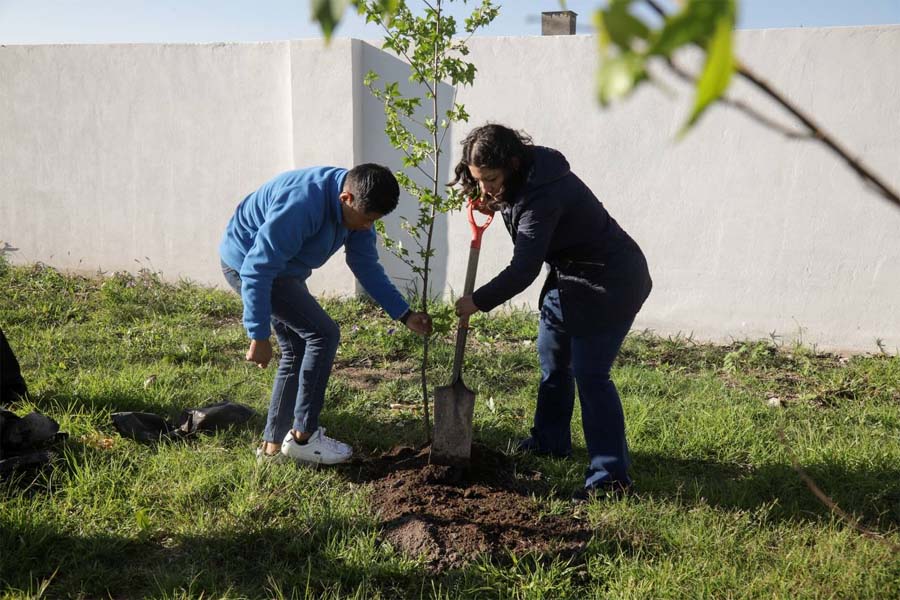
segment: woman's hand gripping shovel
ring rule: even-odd
[[[430,459],[432,463],[447,465],[466,465],[470,460],[473,428],[472,424],[475,399],[475,393],[466,387],[461,374],[469,321],[468,316],[460,318],[458,326],[451,384],[435,389],[434,414],[434,433]],[[482,225],[476,224],[474,210],[479,208],[475,201],[470,200],[467,207],[468,219],[473,235],[471,243],[463,295],[469,295],[473,293],[482,236],[493,219],[493,212]]]

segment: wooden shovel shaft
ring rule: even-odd
[[[467,336],[469,325],[469,316],[460,318],[458,326],[452,376],[451,383],[460,379]],[[470,249],[463,294],[470,295],[473,293],[477,270],[477,266],[480,250],[474,243],[470,247]]]

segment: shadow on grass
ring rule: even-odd
[[[117,391],[104,391],[87,394],[64,391],[45,390],[39,393],[31,395],[30,399],[38,409],[49,415],[76,408],[79,412],[87,411],[92,412],[107,410],[114,412],[131,411],[153,413],[167,419],[176,418],[182,410],[169,403],[164,403],[152,398],[150,394],[131,393],[127,394]]]
[[[711,461],[675,458],[656,454],[634,453],[632,457],[637,494],[660,498],[676,499],[686,503],[702,503],[727,509],[751,510],[771,505],[767,519],[786,520],[820,520],[829,516],[831,510],[815,497],[793,468],[789,464],[741,465]],[[855,515],[863,524],[885,531],[900,528],[900,466],[848,468],[842,465],[820,462],[802,465],[804,469],[824,492],[845,511]]]
[[[633,542],[611,526],[601,525],[595,530],[580,530],[561,537],[559,550],[536,553],[487,555],[468,566],[436,574],[425,565],[401,558],[394,549],[370,541],[391,527],[390,521],[375,528],[370,517],[364,516],[285,519],[277,526],[237,526],[235,530],[188,535],[157,526],[140,531],[135,523],[120,523],[126,534],[78,533],[82,523],[38,521],[20,513],[0,517],[0,593],[21,590],[32,596],[44,581],[50,583],[45,597],[103,597],[126,598],[155,597],[259,597],[312,598],[337,596],[400,598],[428,597],[433,582],[443,589],[486,590],[492,585],[491,570],[522,569],[530,565],[583,565],[584,543],[588,543],[593,552],[620,552]],[[542,534],[540,530],[522,526],[515,534],[526,539]],[[589,541],[592,534],[605,541]]]
[[[684,504],[704,504],[729,510],[752,510],[770,506],[767,518],[782,521],[819,521],[830,518],[830,509],[816,498],[790,464],[750,465],[674,457],[669,455],[633,451],[631,474],[635,482],[635,491],[638,496],[680,501]],[[856,517],[862,524],[884,532],[900,528],[900,465],[863,465],[856,467],[825,462],[803,464],[803,469],[840,508]],[[575,477],[573,481],[566,481],[569,486],[579,486],[582,469],[588,464],[585,447],[575,447],[573,458],[565,460],[519,455],[516,461],[527,467],[552,475],[557,480]],[[505,449],[521,437],[521,432],[507,427],[488,427],[475,430],[476,441]],[[572,490],[568,487],[552,490],[544,483],[532,490],[539,495],[564,495]]]
[[[483,558],[468,567],[436,575],[413,563],[395,560],[387,552],[381,561],[362,560],[355,562],[329,552],[327,541],[336,530],[347,536],[371,534],[363,526],[343,521],[322,521],[299,537],[297,529],[277,527],[219,535],[181,536],[158,532],[131,538],[109,534],[79,535],[60,532],[46,526],[21,528],[2,523],[0,540],[7,551],[0,560],[0,592],[21,591],[34,596],[43,583],[49,583],[43,597],[179,598],[198,597],[284,598],[359,597],[404,598],[431,597],[432,589],[456,590],[467,596],[477,589],[476,597],[498,585],[490,570],[528,571],[542,565],[583,565],[578,556],[569,552]],[[619,552],[623,545],[619,542],[592,547],[592,552]],[[571,573],[579,584],[587,581],[586,573]],[[616,540],[617,532],[609,532],[605,539]]]
[[[147,597],[292,597],[309,598],[366,585],[404,597],[411,570],[408,562],[394,560],[390,552],[383,553],[384,562],[353,561],[354,541],[373,537],[372,521],[365,516],[310,518],[299,515],[276,526],[258,525],[248,518],[245,530],[240,524],[228,530],[186,534],[158,522],[151,524],[136,514],[113,525],[124,533],[81,533],[82,527],[97,528],[99,524],[49,518],[30,511],[0,511],[0,594],[21,592],[30,597],[142,598]],[[108,457],[110,453],[71,439],[55,450],[57,458],[49,464],[16,474],[2,482],[8,491],[39,502],[58,493],[55,481],[93,458]],[[189,446],[196,437],[146,444],[148,449],[176,445]],[[203,505],[195,507],[198,522],[211,522]],[[246,424],[234,427],[235,437],[245,428]],[[45,594],[38,593],[44,582],[49,584]],[[137,453],[128,460],[142,460],[143,453]],[[359,556],[371,556],[371,550],[362,549]]]
[[[319,520],[312,526],[305,522],[302,528],[287,526],[205,535],[185,535],[160,531],[141,533],[134,537],[105,534],[78,535],[56,530],[46,525],[28,526],[8,522],[0,524],[0,541],[4,550],[0,563],[0,590],[35,591],[42,582],[51,580],[46,597],[113,597],[117,598],[166,597],[278,597],[319,597],[320,593],[337,589],[352,590],[364,585],[402,597],[419,586],[408,563],[386,559],[384,563],[354,562],[332,552],[331,547],[351,546],[353,542],[329,543],[336,536],[370,536],[363,523],[338,520]]]

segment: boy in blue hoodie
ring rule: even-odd
[[[386,275],[378,259],[374,222],[391,212],[398,204],[399,187],[392,173],[381,165],[363,164],[349,170],[332,167],[317,167],[286,172],[271,180],[241,201],[229,222],[219,248],[225,279],[242,296],[244,325],[251,341],[245,358],[265,369],[273,355],[269,326],[274,330],[281,352],[270,403],[263,443],[256,453],[260,457],[282,455],[300,462],[330,465],[347,461],[353,453],[349,446],[326,435],[318,420],[339,340],[339,328],[310,293],[305,282],[313,270],[321,266],[343,246],[347,264],[366,291],[392,318],[400,321],[417,334],[431,333],[431,321],[427,314],[413,311]]]

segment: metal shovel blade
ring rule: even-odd
[[[434,394],[434,433],[431,450],[431,462],[435,464],[458,466],[468,465],[471,454],[475,393],[466,387],[461,378],[457,378],[451,385],[436,388]]]
[[[465,386],[461,374],[469,322],[468,316],[462,316],[458,325],[451,383],[447,386],[436,388],[434,395],[434,431],[430,459],[431,463],[454,466],[468,466],[471,455],[473,420],[475,393]],[[474,202],[468,204],[468,219],[474,236],[471,242],[463,295],[473,294],[482,235],[492,219],[492,214],[481,226],[476,223],[474,215]]]

